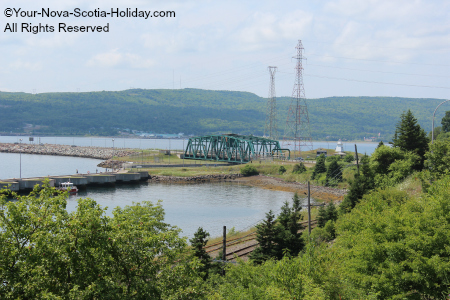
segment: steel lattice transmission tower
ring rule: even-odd
[[[302,149],[312,150],[313,149],[308,112],[303,81],[303,70],[302,61],[307,58],[302,57],[304,48],[300,39],[296,47],[298,53],[294,57],[297,61],[295,69],[296,71],[296,77],[293,91],[291,104],[288,112],[284,136],[285,143],[294,142],[294,151],[298,151],[299,155]]]
[[[267,105],[267,110],[265,126],[264,133],[265,136],[275,140],[279,139],[278,138],[277,116],[276,103],[275,80],[275,74],[277,70],[277,66],[269,66],[268,68],[270,75],[270,86]]]

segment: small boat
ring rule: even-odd
[[[61,184],[60,182],[60,187],[57,189],[64,191],[68,191],[70,195],[71,194],[76,194],[78,192],[78,188],[77,187],[72,184],[74,183],[68,182],[62,182]]]

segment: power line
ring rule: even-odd
[[[450,87],[433,86],[423,85],[404,84],[398,83],[381,82],[375,81],[367,81],[363,80],[351,79],[335,77],[325,76],[310,74],[304,74],[308,77],[312,77],[323,78],[341,80],[358,82],[369,83],[381,84],[390,85],[403,86],[418,87],[433,88],[446,89],[450,89]]]
[[[320,65],[312,64],[308,64],[308,66],[316,66],[328,68],[342,69],[347,70],[362,71],[366,72],[379,73],[390,74],[407,75],[416,76],[431,77],[435,77],[450,78],[450,76],[436,75],[421,74],[403,73],[396,72],[380,71],[369,70],[359,69],[349,68],[330,66]],[[292,74],[294,73],[289,73]]]
[[[413,63],[409,63],[396,61],[378,60],[367,59],[355,58],[343,57],[339,57],[327,55],[307,54],[310,56],[314,56],[332,58],[346,59],[353,60],[367,61],[376,62],[394,63],[398,64],[417,65],[425,65],[434,66],[445,67],[449,67],[450,65],[440,64],[433,64]]]

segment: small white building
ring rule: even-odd
[[[344,152],[344,147],[343,142],[339,139],[337,143],[337,145],[335,149],[336,152],[335,155],[347,155]]]

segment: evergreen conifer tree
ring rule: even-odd
[[[332,202],[326,206],[327,207],[321,206],[319,209],[318,217],[317,218],[318,226],[322,228],[329,220],[336,221],[338,217],[338,212],[333,202]]]
[[[316,162],[312,176],[313,181],[320,173],[323,173],[327,171],[325,164],[325,161],[326,159],[324,154],[321,154],[318,158],[317,156]]]
[[[420,158],[419,164],[415,166],[415,169],[419,170],[423,169],[424,161],[424,156],[428,149],[428,145],[429,141],[424,130],[420,126],[410,110],[409,110],[401,115],[401,120],[398,122],[392,143],[394,147],[398,147],[404,151],[409,151],[417,154]]]
[[[341,167],[336,160],[333,160],[328,167],[326,177],[327,181],[330,180],[342,181],[342,172]]]
[[[256,225],[256,239],[260,245],[250,254],[250,257],[255,263],[260,264],[269,259],[275,257],[275,241],[278,234],[278,229],[275,225],[275,217],[271,209],[266,215],[266,219],[260,224]]]
[[[368,156],[364,155],[361,160],[361,165],[360,163],[361,170],[361,174],[355,174],[355,178],[351,183],[348,194],[345,197],[342,203],[340,204],[339,209],[341,213],[346,213],[351,211],[355,206],[362,198],[367,193],[374,188],[374,176],[372,171],[369,165],[369,160]]]
[[[209,233],[205,231],[202,227],[199,227],[197,231],[195,233],[193,238],[189,240],[193,249],[193,255],[199,259],[203,265],[200,269],[205,275],[204,278],[208,277],[208,272],[211,267],[211,258],[204,248],[208,241],[208,239]]]
[[[300,218],[300,215],[295,213],[292,209],[287,210],[282,208],[279,218],[279,222],[276,226],[278,227],[276,241],[275,254],[277,259],[282,259],[284,255],[297,256],[304,246],[303,240],[301,238],[301,233],[297,232],[303,227],[299,222]]]
[[[326,210],[324,206],[320,206],[317,218],[317,226],[321,228],[323,228],[324,227],[326,222],[327,222],[326,211]]]

